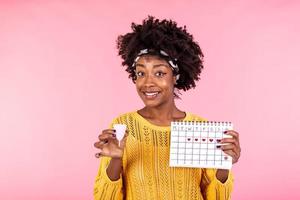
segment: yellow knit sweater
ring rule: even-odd
[[[123,172],[121,178],[115,181],[111,181],[106,173],[106,169],[110,161],[110,157],[102,157],[100,160],[100,165],[98,173],[95,180],[94,191],[94,200],[120,200],[122,199],[133,200],[200,200],[204,199],[211,200],[229,200],[233,186],[233,177],[231,171],[226,182],[222,184],[216,177],[216,169],[183,168],[175,167],[169,167],[170,127],[157,126],[152,124],[136,112],[131,112],[122,115],[113,120],[112,124],[117,123],[126,124],[129,132],[123,157]],[[183,121],[203,121],[204,119],[190,113],[188,113]]]

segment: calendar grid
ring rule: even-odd
[[[232,158],[224,153],[221,149],[215,147],[222,138],[231,137],[223,133],[225,130],[229,130],[233,128],[232,122],[190,122],[182,121],[180,122],[172,122],[171,125],[170,164],[171,167],[188,167],[211,168],[230,169],[232,165]]]

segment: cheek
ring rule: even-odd
[[[141,82],[136,80],[135,82],[135,86],[137,90],[142,87],[140,86],[142,85]]]
[[[161,87],[165,89],[165,90],[169,90],[169,91],[173,92],[174,87],[173,80],[174,79],[168,79],[161,82]]]

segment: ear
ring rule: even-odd
[[[132,78],[132,81],[135,85],[136,83],[136,79]]]
[[[173,81],[174,85],[176,85],[178,80],[180,76],[178,73],[177,75],[173,75]]]
[[[176,79],[177,79],[175,74],[174,76],[173,74],[173,85],[176,85]]]

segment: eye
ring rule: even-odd
[[[167,74],[162,71],[159,71],[155,73],[155,76],[160,77],[162,77]]]
[[[140,71],[137,71],[136,74],[137,77],[141,77],[144,76],[144,72]]]

